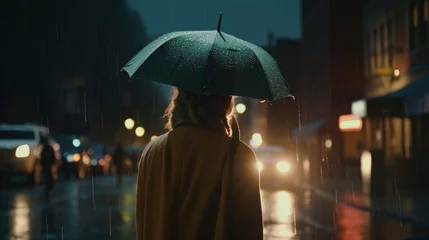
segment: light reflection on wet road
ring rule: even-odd
[[[43,188],[39,187],[32,189],[22,187],[2,189],[0,193],[0,239],[135,239],[134,213],[135,195],[135,177],[127,177],[121,187],[116,186],[114,178],[108,177],[94,179],[94,196],[91,180],[63,183],[57,185],[49,202],[43,199]],[[309,191],[262,190],[265,239],[270,240],[305,239],[340,239],[349,240],[372,239],[397,239],[408,236],[413,232],[413,227],[395,220],[372,215],[368,212],[355,209],[344,205],[318,198]]]
[[[267,236],[286,239],[294,237],[296,234],[296,221],[294,197],[290,192],[284,191],[278,191],[272,192],[262,191],[261,194],[263,204],[264,226],[265,226],[264,233]]]

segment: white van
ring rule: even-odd
[[[59,145],[49,133],[48,128],[42,126],[30,124],[15,125],[1,124],[0,127],[0,169],[1,175],[6,175],[11,176],[19,174],[24,174],[28,176],[30,181],[35,182],[39,182],[40,176],[39,156],[41,148],[40,142],[42,138],[47,138],[50,144],[54,149],[58,156],[59,150]]]

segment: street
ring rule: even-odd
[[[118,186],[114,177],[99,177],[89,178],[79,181],[61,182],[56,185],[49,198],[45,198],[43,186],[31,188],[23,186],[13,186],[1,190],[0,196],[0,239],[135,239],[134,215],[135,195],[135,176],[127,176],[122,185]],[[381,216],[373,215],[368,211],[363,211],[332,201],[320,198],[308,191],[262,190],[265,239],[279,240],[284,239],[346,239],[350,240],[361,239],[399,239],[411,236],[419,230],[407,223],[398,221],[394,219]]]

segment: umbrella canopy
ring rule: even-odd
[[[271,55],[261,48],[255,45],[220,31],[220,19],[217,31],[185,31],[168,33],[151,42],[132,58],[123,68],[128,74],[132,78],[154,81],[178,87],[200,95],[224,94],[254,98],[272,101],[283,97],[292,96],[289,86],[284,79],[276,62]]]

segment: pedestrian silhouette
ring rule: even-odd
[[[48,139],[42,136],[41,141],[42,149],[41,154],[40,161],[41,159],[42,171],[43,176],[46,186],[45,193],[48,194],[52,189],[54,184],[54,180],[53,176],[52,169],[53,164],[55,164],[55,154],[53,149],[50,145]]]

